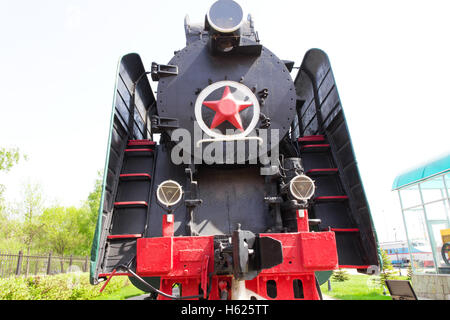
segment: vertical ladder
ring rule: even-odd
[[[306,175],[313,179],[316,185],[316,194],[313,200],[310,211],[313,218],[322,220],[317,231],[335,231],[340,267],[359,268],[368,268],[355,252],[360,252],[357,248],[361,242],[359,233],[360,231],[351,217],[349,198],[343,187],[338,168],[336,166],[332,154],[331,147],[325,135],[313,135],[298,138],[301,156]]]
[[[145,234],[149,211],[149,202],[151,198],[152,185],[152,181],[156,148],[156,142],[149,140],[129,140],[124,151],[124,157],[117,190],[115,197],[110,227],[106,240],[105,258],[102,265],[102,273],[98,277],[109,276],[116,265],[129,262],[134,256],[136,249],[136,240]]]

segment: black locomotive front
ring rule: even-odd
[[[360,178],[345,119],[328,59],[321,50],[308,50],[294,82],[291,75],[294,62],[280,59],[261,44],[250,14],[245,20],[242,8],[233,0],[219,0],[210,7],[203,24],[192,24],[185,19],[186,47],[178,51],[167,64],[152,63],[151,70],[146,72],[138,55],[132,54],[122,57],[119,66],[101,206],[91,260],[91,280],[93,284],[115,274],[127,275],[139,287],[154,293],[160,298],[223,298],[316,299],[320,297],[318,284],[330,275],[325,271],[343,267],[353,267],[363,272],[378,266],[377,244],[369,209]],[[155,98],[146,75],[159,82]],[[174,285],[182,289],[178,296],[171,293]]]

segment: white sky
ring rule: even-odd
[[[39,182],[42,186],[48,203],[56,201],[64,205],[79,205],[93,188],[97,170],[103,170],[117,63],[120,56],[130,52],[139,53],[146,68],[150,70],[151,62],[166,63],[173,57],[173,51],[185,47],[183,22],[185,14],[189,14],[192,22],[201,22],[212,1],[122,1],[0,0],[0,109],[0,147],[17,147],[29,156],[29,160],[20,164],[9,173],[0,175],[0,183],[7,185],[8,200],[20,200],[21,185],[27,181]],[[399,173],[440,156],[449,151],[448,141],[450,52],[449,32],[450,25],[448,0],[412,1],[390,1],[332,0],[298,1],[240,0],[246,14],[251,12],[262,43],[282,59],[294,60],[299,67],[306,50],[314,47],[321,48],[329,55],[351,135],[359,167],[380,241],[394,240],[393,228],[397,228],[397,239],[405,238],[397,197],[391,190],[393,180]]]

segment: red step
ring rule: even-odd
[[[327,202],[340,201],[344,201],[349,199],[348,196],[343,195],[341,196],[322,196],[314,198],[315,201],[320,202]]]
[[[128,142],[128,146],[153,146],[157,144],[155,143],[157,142],[153,141],[147,139],[143,139],[145,140],[129,140]]]
[[[307,175],[315,175],[313,176],[320,175],[329,175],[334,174],[338,172],[338,169],[336,168],[324,168],[320,169],[311,169],[306,172]]]
[[[360,232],[360,230],[356,228],[331,228],[330,231],[337,232]]]
[[[129,153],[136,152],[153,152],[154,150],[146,148],[141,148],[139,149],[125,149],[125,152],[131,152]]]
[[[116,207],[127,207],[144,206],[148,207],[148,203],[144,201],[130,201],[128,202],[115,202],[114,205]]]
[[[311,142],[321,142],[325,141],[325,136],[323,135],[315,135],[311,136],[306,136],[298,138],[298,142],[302,143]]]
[[[322,231],[329,231],[345,233],[346,232],[359,232],[361,231],[357,228],[330,228],[328,229],[322,229]]]
[[[301,146],[301,151],[306,152],[323,152],[329,148],[330,146],[330,144],[312,144],[310,145],[305,145]]]
[[[151,179],[151,178],[150,174],[144,173],[135,173],[131,174],[120,174],[120,179],[126,179],[141,178],[145,178]]]
[[[141,238],[142,236],[142,234],[125,234],[121,235],[110,235],[106,238],[109,240],[116,239],[120,239],[137,238]]]

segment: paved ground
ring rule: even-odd
[[[323,300],[338,300],[340,299],[333,298],[322,293]]]
[[[400,275],[405,276],[407,275],[408,269],[406,268],[401,268],[394,267],[394,271],[396,272],[400,272]],[[356,269],[343,269],[345,270],[350,274],[357,275],[361,275],[361,273],[358,273]]]
[[[143,295],[137,296],[126,299],[127,300],[146,300],[144,299],[149,297],[149,294],[145,294]]]

